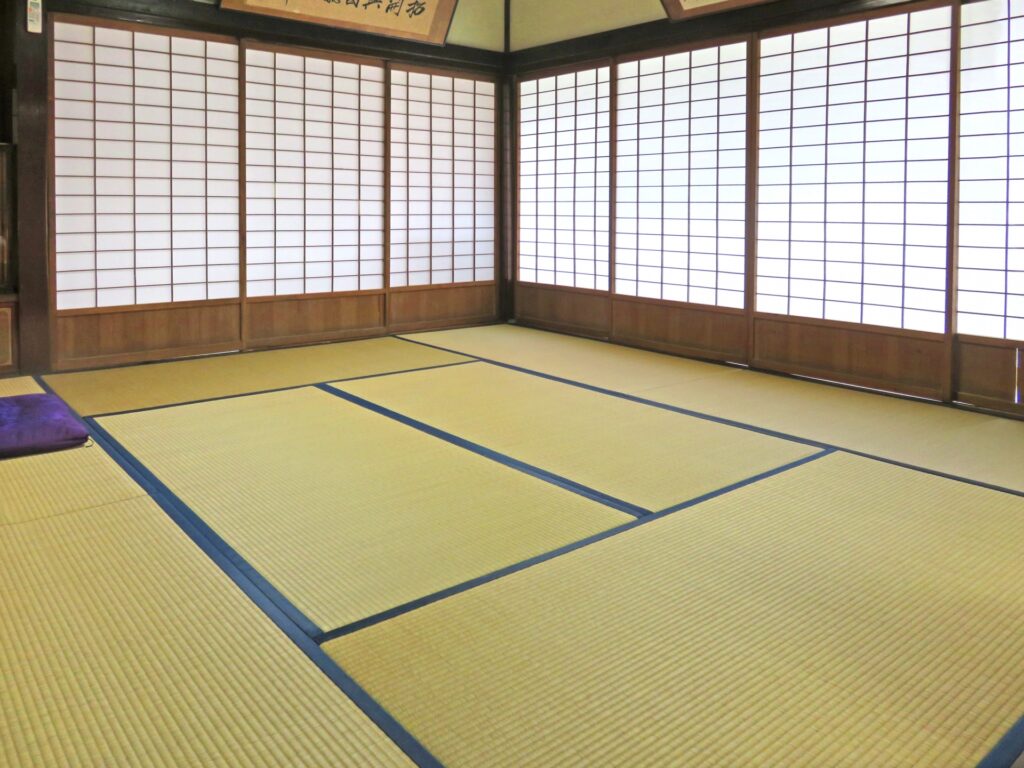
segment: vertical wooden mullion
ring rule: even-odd
[[[307,269],[308,261],[307,244],[308,240],[307,223],[309,191],[307,161],[308,148],[307,143],[308,132],[307,119],[307,67],[306,56],[298,54],[301,61],[301,85],[302,99],[301,103],[302,117],[302,127],[303,131],[301,139],[302,147],[302,172],[303,180],[302,185],[303,191],[302,206],[302,237],[303,241],[302,250],[303,254],[302,271],[302,295],[306,295],[308,291],[307,283],[308,277]]]
[[[519,163],[521,142],[520,102],[519,77],[512,76],[508,85],[508,105],[509,113],[506,119],[505,162],[505,173],[507,174],[506,191],[509,197],[506,207],[507,218],[505,222],[506,241],[508,249],[507,260],[509,291],[506,310],[510,318],[515,316],[515,286],[518,279],[519,259],[519,231],[520,193]]]
[[[357,175],[356,179],[358,192],[357,197],[356,232],[357,248],[356,255],[357,259],[356,264],[357,290],[362,290],[363,286],[362,257],[362,217],[361,206],[363,197],[362,192],[362,157],[363,117],[362,113],[363,79],[362,64],[356,64],[357,99],[356,116],[357,120],[356,129]],[[332,169],[333,164],[333,64],[332,62],[332,115]],[[332,275],[333,277],[333,174],[332,172]],[[332,276],[332,291],[334,290],[334,285]]]
[[[98,240],[99,236],[98,215],[98,163],[96,146],[97,136],[96,67],[96,30],[95,25],[92,29],[92,48],[93,70],[92,96],[93,152],[92,162],[93,172],[93,279],[94,307],[100,307],[98,295],[99,289]],[[134,157],[136,128],[135,115],[135,69],[134,65],[135,55],[135,37],[132,31],[132,47],[131,51],[132,61],[131,73],[132,77],[132,117],[133,151],[132,167],[134,176],[136,162]],[[133,212],[135,205],[135,179],[133,178],[132,186],[133,194]],[[53,56],[51,56],[51,81],[54,75]],[[172,266],[172,297],[173,301],[173,264]],[[52,146],[55,147],[55,131]],[[135,226],[133,213],[133,231]],[[173,207],[171,213],[173,221]],[[54,300],[56,306],[56,294]],[[173,247],[171,251],[173,258]]]
[[[608,62],[609,74],[609,158],[608,233],[608,298],[609,308],[608,312],[609,322],[608,334],[610,338],[615,338],[615,303],[617,216],[617,189],[618,123],[618,57]],[[597,126],[598,115],[595,111],[595,129]],[[596,172],[597,154],[595,145],[595,170]]]
[[[238,188],[238,227],[239,235],[238,280],[240,339],[241,350],[247,350],[249,343],[247,292],[247,213],[246,209],[247,195],[247,167],[246,152],[247,140],[246,123],[247,107],[246,100],[247,64],[247,46],[245,40],[238,40],[238,102],[237,107],[238,147],[239,151],[238,162],[239,181]]]
[[[389,61],[384,61],[383,126],[383,186],[383,271],[382,323],[386,332],[390,324],[390,307],[391,289],[390,285],[391,255],[391,194],[392,190],[391,175],[391,117],[392,87],[391,82],[392,66]],[[408,132],[405,139],[408,148]]]
[[[746,200],[744,308],[747,320],[747,364],[752,364],[756,354],[754,314],[756,307],[757,236],[759,165],[759,126],[760,92],[759,88],[760,66],[759,35],[752,35],[747,42],[747,88],[746,101],[747,115],[745,196]],[[790,200],[792,197],[792,180],[790,176]]]
[[[957,322],[958,260],[959,232],[959,170],[960,134],[961,44],[961,0],[951,0],[950,53],[949,165],[949,176],[947,210],[947,238],[945,319],[944,336],[944,369],[942,379],[942,400],[952,402],[958,390],[956,344]]]

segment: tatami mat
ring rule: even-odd
[[[487,364],[476,364],[407,374],[395,377],[340,383],[333,386],[526,463],[652,511],[661,510],[818,452],[815,448],[663,410]]]
[[[992,484],[1024,491],[1024,422],[891,397],[668,356],[526,328],[505,325],[418,334],[409,338],[543,372],[750,424]]]
[[[622,392],[633,392],[690,381],[714,379],[736,370],[730,367],[635,349],[562,334],[541,331],[508,324],[502,324],[402,335],[408,339],[459,351],[465,354],[487,358]]]
[[[1024,692],[1024,499],[844,454],[835,454],[710,501],[327,644],[327,650],[448,766],[814,766],[844,767],[975,766],[1020,716]]]
[[[146,495],[144,491],[126,475],[102,449],[93,444],[54,453],[14,458],[0,461],[0,526],[21,523],[31,520],[85,510]]]
[[[335,628],[632,520],[633,518],[429,436],[317,389],[302,389],[103,418],[101,424],[284,595],[324,630]]]
[[[345,766],[412,765],[395,745],[197,548],[149,498],[135,498],[84,511],[0,527],[0,560],[4,565],[5,588],[0,589],[0,716],[5,724],[0,742],[0,764],[11,768],[47,766],[226,766]],[[78,480],[43,474],[67,493]]]
[[[42,393],[43,389],[30,377],[15,377],[13,378],[0,378],[0,397],[6,397]]]
[[[352,377],[364,376],[459,362],[460,356],[410,344],[392,337],[241,354],[198,358],[171,362],[48,376],[45,381],[82,415],[110,413],[242,394]]]

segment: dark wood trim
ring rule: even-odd
[[[961,51],[961,0],[951,0],[950,92],[949,127],[949,175],[947,209],[947,239],[945,325],[945,369],[948,373],[944,382],[941,400],[950,401],[958,388],[956,354],[958,270],[959,224],[960,85]]]
[[[517,76],[521,82],[535,80],[592,69],[597,69],[608,66],[613,71],[610,77],[614,75],[614,68],[616,60],[615,56],[604,56],[548,67],[517,71]]]
[[[496,287],[496,281],[476,281],[472,282],[451,283],[416,285],[411,285],[396,287],[389,289],[389,293],[395,294],[419,292],[426,292],[456,288],[487,286]]]
[[[247,236],[248,232],[247,211],[247,129],[246,84],[248,80],[247,73],[247,59],[249,47],[249,41],[242,39],[238,45],[238,141],[239,145],[238,186],[239,258],[238,270],[239,323],[241,346],[243,350],[249,347],[249,303],[247,279]]]
[[[503,9],[503,50],[506,55],[511,51],[511,16],[512,0],[504,0]]]
[[[518,162],[519,134],[517,117],[519,113],[518,100],[518,82],[513,76],[504,76],[500,86],[500,136],[497,144],[498,156],[497,168],[500,205],[496,219],[496,235],[498,239],[496,277],[499,284],[499,318],[506,320],[514,316],[514,287],[517,271],[518,195]]]
[[[416,73],[420,74],[457,77],[463,79],[486,82],[497,82],[498,73],[469,71],[462,69],[458,66],[449,64],[425,65],[414,63],[407,63],[397,60],[391,60],[394,69],[410,73]]]
[[[50,369],[53,342],[52,295],[49,262],[51,231],[50,189],[52,133],[50,101],[52,75],[47,34],[31,34],[26,31],[26,3],[15,3],[15,27],[13,31],[17,101],[14,110],[17,128],[14,140],[17,147],[15,162],[15,219],[19,284],[19,349],[21,370],[28,373],[41,373]]]
[[[614,59],[609,66],[609,139],[608,248],[608,286],[607,290],[610,333],[614,333],[616,304],[615,300],[616,288],[617,209],[618,139],[618,60]]]
[[[237,298],[231,299],[201,300],[115,306],[105,306],[64,310],[59,310],[54,313],[57,318],[91,315],[106,315],[116,312],[122,314],[129,314],[137,312],[148,312],[157,310],[178,309],[187,309],[208,306],[235,306],[242,302]]]
[[[745,361],[749,362],[754,357],[754,320],[757,298],[758,212],[759,190],[759,134],[760,112],[760,54],[757,35],[751,35],[748,41],[747,54],[747,109],[746,158],[745,259],[744,310],[747,321],[747,348]]]
[[[353,54],[434,65],[464,67],[478,71],[499,72],[503,66],[503,54],[453,44],[441,47],[415,41],[384,37],[293,20],[220,9],[216,5],[178,0],[47,0],[47,10],[117,20],[225,35],[235,38],[250,37],[262,40],[332,50],[343,50]]]
[[[0,296],[0,375],[10,374],[18,369],[17,320],[17,298],[9,300]]]
[[[912,339],[927,340],[939,340],[943,339],[943,334],[922,331],[902,329],[891,327],[847,322],[835,320],[811,318],[794,315],[784,315],[762,312],[755,312],[755,319],[762,320],[784,320],[793,325],[800,325],[829,328],[888,336],[896,335]]]

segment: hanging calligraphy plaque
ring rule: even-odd
[[[221,0],[221,8],[264,14],[322,24],[376,34],[415,40],[441,45],[445,41],[457,0]]]
[[[661,0],[670,18],[674,20],[689,18],[703,14],[725,11],[769,2],[772,0]]]

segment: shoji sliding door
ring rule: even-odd
[[[351,59],[339,55],[248,43],[245,47],[245,170],[247,337],[254,344],[288,343],[360,335],[384,330],[385,276],[384,228],[385,200],[385,67],[382,61]]]
[[[238,347],[241,337],[239,319],[239,267],[238,46],[230,40],[149,29],[102,25],[62,19],[53,24],[53,236],[58,367],[78,367],[103,362],[122,362],[148,357],[154,349],[196,353]]]
[[[389,324],[395,328],[418,328],[434,323],[474,322],[495,317],[497,308],[496,261],[496,96],[494,80],[458,76],[452,73],[394,66],[390,71],[389,288]]]
[[[744,313],[745,296],[748,44],[747,40],[619,62],[617,73],[614,290],[612,336],[634,343],[646,338],[658,347],[713,358],[740,360],[745,359],[747,325]]]
[[[1024,4],[1009,0],[986,0],[962,6],[961,63],[957,328],[958,391],[960,398],[985,406],[1024,412],[1024,201]]]
[[[524,79],[519,85],[519,201],[516,312],[521,317],[562,330],[606,334],[609,321],[608,301],[593,291],[608,292],[610,283],[611,105],[611,66],[600,66]]]
[[[945,339],[950,161],[951,8],[941,7],[869,18],[763,38],[760,42],[760,127],[755,364],[932,396],[942,395],[949,360]]]

